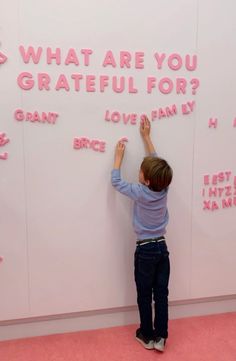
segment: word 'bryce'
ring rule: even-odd
[[[88,149],[89,148],[95,151],[101,152],[105,152],[105,147],[106,143],[103,141],[95,139],[91,139],[91,140],[86,137],[83,137],[79,138],[74,138],[73,145],[74,149],[80,149],[84,148]]]

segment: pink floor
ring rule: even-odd
[[[165,352],[161,354],[152,350],[145,350],[134,338],[134,334],[136,329],[136,325],[81,332],[16,340],[0,342],[0,360],[3,361],[112,361],[150,361],[160,359],[166,361],[236,361],[236,313],[228,313],[226,314],[171,320],[169,324],[169,337],[167,346]]]

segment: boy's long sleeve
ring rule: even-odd
[[[111,173],[111,182],[113,186],[116,190],[134,200],[138,200],[141,195],[141,185],[137,184],[129,183],[123,180],[122,181],[120,169],[113,169]]]
[[[122,179],[120,169],[114,168],[111,172],[111,182],[114,188],[118,191],[124,195],[129,197],[134,201],[133,216],[133,225],[136,236],[138,240],[143,240],[163,236],[166,232],[166,227],[169,218],[168,214],[167,205],[167,198],[168,188],[158,192],[153,191],[149,189],[146,185],[139,183],[129,183]],[[149,156],[156,157],[156,153],[153,153]]]

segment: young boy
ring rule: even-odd
[[[137,238],[135,256],[135,279],[137,291],[137,300],[140,318],[140,327],[136,332],[136,339],[147,349],[155,349],[159,351],[164,351],[165,343],[168,336],[168,286],[170,270],[169,254],[165,240],[166,226],[168,222],[167,197],[168,187],[172,179],[172,170],[166,161],[158,157],[152,142],[150,135],[150,122],[146,116],[140,127],[140,132],[149,156],[144,158],[139,171],[139,184],[128,183],[121,179],[120,170],[125,150],[125,146],[122,142],[118,142],[115,152],[114,164],[111,181],[116,190],[134,200],[133,225]],[[153,329],[152,310],[152,297],[154,298],[155,308],[154,328]]]

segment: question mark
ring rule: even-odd
[[[196,89],[199,87],[200,83],[198,79],[194,78],[193,78],[190,83],[192,84],[192,94],[196,95],[194,94],[196,94]]]

